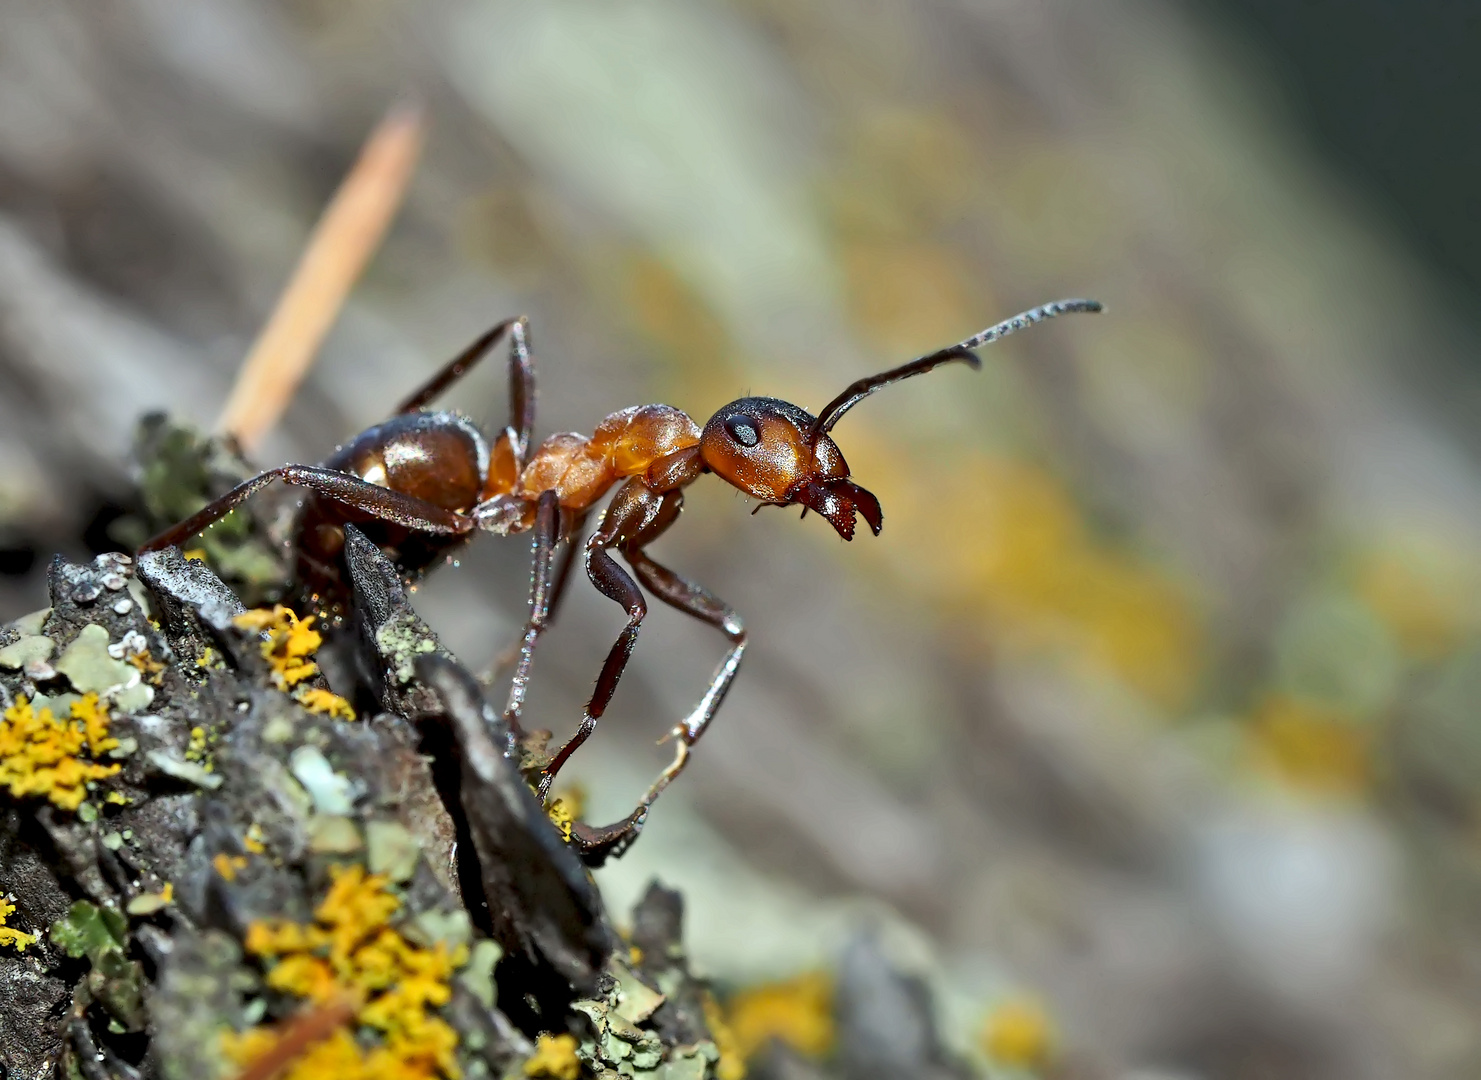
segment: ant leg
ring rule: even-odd
[[[658,534],[676,519],[683,498],[679,492],[656,493],[635,476],[620,488],[606,512],[598,528],[585,545],[586,574],[601,593],[627,608],[628,623],[608,653],[577,731],[557,753],[541,777],[540,792],[543,798],[563,764],[596,728],[596,722],[607,708],[634,648],[647,605],[636,583],[615,561],[608,550]]]
[[[527,451],[534,420],[535,393],[533,367],[526,340],[527,320],[522,316],[498,323],[450,361],[426,383],[401,403],[396,413],[415,412],[427,406],[433,399],[460,379],[494,347],[507,331],[511,335],[510,378],[511,427],[517,439],[517,459],[522,460]]]
[[[516,459],[523,463],[528,453],[535,420],[536,389],[533,366],[527,342],[527,319],[520,317],[512,322],[509,365],[510,426],[516,434]]]
[[[552,572],[554,549],[559,538],[561,514],[556,491],[546,491],[540,495],[533,533],[531,583],[528,616],[520,649],[518,663],[513,676],[508,700],[503,716],[517,738],[522,732],[519,721],[529,680],[534,650],[541,634],[549,623],[554,594]]]
[[[639,588],[610,555],[606,547],[589,542],[586,549],[586,568],[589,577],[598,590],[611,599],[624,605],[628,613],[628,622],[609,652],[598,677],[595,689],[576,732],[561,748],[543,772],[538,791],[543,799],[546,795],[560,768],[594,731],[598,720],[608,706],[633,651],[647,606]]]
[[[242,483],[182,522],[153,537],[140,547],[139,553],[175,546],[218,521],[247,498],[276,479],[292,485],[305,487],[319,495],[368,514],[379,520],[390,522],[418,531],[444,535],[461,535],[475,528],[473,518],[437,506],[427,501],[380,486],[346,473],[311,466],[289,465],[264,472]]]
[[[702,586],[688,580],[655,561],[639,548],[623,550],[640,582],[657,598],[676,609],[719,629],[731,643],[731,647],[714,672],[709,687],[690,715],[673,728],[672,734],[679,739],[675,760],[667,767],[640,802],[640,807],[648,807],[687,763],[689,749],[701,736],[723,701],[739,668],[747,643],[747,634],[741,619],[736,612]]]
[[[553,626],[567,587],[575,561],[575,555],[581,544],[581,537],[585,522],[585,513],[575,516],[555,571],[554,582],[550,589],[546,615],[544,621],[544,630]],[[486,676],[480,676],[481,681],[489,682],[496,678],[498,673],[515,663],[521,654],[523,639],[518,643],[509,645],[496,656],[490,673]],[[517,718],[513,725],[517,726]]]
[[[578,516],[572,525],[556,572],[550,600],[550,609],[546,625],[553,625],[568,584],[575,562],[575,557],[582,544],[582,535],[585,524],[585,514]]]

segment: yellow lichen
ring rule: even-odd
[[[270,962],[265,981],[272,989],[302,997],[319,1006],[342,998],[356,1002],[355,1023],[379,1031],[383,1041],[365,1051],[345,1032],[317,1045],[300,1056],[286,1074],[286,1080],[321,1080],[325,1076],[426,1080],[439,1076],[454,1080],[460,1075],[454,1053],[458,1040],[456,1031],[432,1011],[448,1002],[453,971],[467,961],[467,949],[463,945],[451,950],[442,943],[428,949],[408,942],[390,923],[401,905],[383,875],[368,875],[362,866],[331,867],[331,886],[315,911],[312,924],[265,920],[248,926],[245,951]],[[262,1039],[250,1032],[228,1038],[227,1053],[242,1064],[262,1052]],[[333,1062],[333,1074],[321,1070]]]
[[[833,983],[830,976],[822,972],[809,972],[787,980],[754,987],[740,993],[731,1000],[726,1018],[738,1053],[743,1060],[748,1060],[772,1039],[781,1041],[806,1056],[822,1056],[832,1048],[836,1036],[832,1014]]]
[[[311,615],[301,619],[290,609],[281,604],[271,609],[255,609],[236,616],[233,621],[238,628],[267,634],[261,646],[262,656],[271,665],[273,681],[279,689],[285,691],[318,673],[318,667],[310,658],[322,643],[322,635],[311,627],[316,617]]]
[[[131,654],[125,657],[125,661],[140,671],[144,678],[154,684],[158,686],[162,673],[167,669],[165,664],[153,658],[149,651],[146,649],[141,652]]]
[[[546,814],[561,832],[564,839],[570,842],[573,824],[583,816],[585,805],[585,792],[580,786],[573,784],[561,791],[546,806]]]
[[[979,1033],[979,1044],[986,1055],[997,1064],[1020,1069],[1038,1069],[1047,1064],[1053,1055],[1054,1035],[1052,1023],[1042,1004],[1032,997],[1021,996],[1005,999],[988,1012]]]
[[[97,693],[88,693],[72,703],[69,713],[73,719],[82,721],[90,755],[96,756],[119,746],[118,740],[108,736],[110,719],[106,706],[101,703]]]
[[[552,1035],[548,1033],[538,1035],[535,1052],[525,1061],[523,1068],[524,1075],[530,1077],[545,1077],[554,1080],[577,1080],[580,1070],[580,1062],[576,1052],[578,1044],[576,1038],[569,1034]]]
[[[294,697],[302,706],[312,712],[352,721],[356,719],[356,715],[352,707],[346,699],[325,689],[304,687],[295,692]]]
[[[267,634],[261,646],[262,655],[271,667],[271,676],[278,689],[285,691],[297,687],[293,694],[295,700],[309,711],[353,721],[356,714],[347,700],[325,689],[298,686],[319,672],[318,666],[311,658],[323,642],[322,635],[311,627],[317,616],[310,615],[301,619],[289,608],[278,605],[271,609],[255,609],[234,617],[234,624],[240,628]]]
[[[7,919],[15,910],[14,905],[4,898],[0,898],[0,946],[13,945],[16,949],[21,951],[38,940],[37,935],[28,934],[16,929],[5,925]]]
[[[36,711],[24,696],[4,712],[0,725],[0,784],[6,785],[14,798],[43,794],[62,809],[75,810],[86,797],[86,784],[118,773],[119,765],[101,765],[80,758],[84,752],[93,757],[118,746],[118,740],[108,736],[109,715],[94,692],[72,702],[69,720],[58,720],[46,706]]]
[[[565,800],[558,798],[550,803],[546,808],[547,815],[560,831],[563,837],[567,841],[571,840],[572,828],[575,817]]]
[[[718,1052],[718,1057],[715,1069],[717,1080],[744,1080],[747,1072],[746,1056],[722,1010],[712,995],[706,990],[702,1001],[705,1021]]]

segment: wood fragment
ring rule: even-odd
[[[234,437],[244,450],[250,451],[280,418],[308,370],[349,293],[382,240],[404,197],[424,139],[424,114],[419,106],[398,105],[391,110],[371,134],[354,164],[320,218],[277,305],[248,354],[217,424],[217,430]]]
[[[272,1080],[311,1046],[326,1039],[353,1017],[358,1006],[347,998],[341,998],[306,1009],[280,1026],[276,1043],[237,1074],[236,1080]]]

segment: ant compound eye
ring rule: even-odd
[[[725,418],[724,426],[733,440],[745,447],[755,447],[760,441],[758,425],[754,419],[744,414],[738,414]]]

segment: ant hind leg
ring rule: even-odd
[[[422,386],[402,402],[395,411],[399,414],[415,412],[424,408],[441,393],[453,385],[486,356],[507,332],[511,337],[509,368],[511,417],[510,428],[515,432],[517,457],[522,461],[527,450],[534,423],[535,389],[533,367],[527,343],[527,320],[521,316],[502,321],[483,334],[436,373]]]
[[[186,520],[156,535],[139,548],[140,553],[176,546],[214,524],[249,497],[275,480],[306,488],[318,495],[369,514],[375,518],[421,532],[443,535],[460,535],[473,531],[473,518],[444,509],[424,500],[373,484],[353,475],[312,466],[288,465],[264,472],[244,482],[206,506]]]

